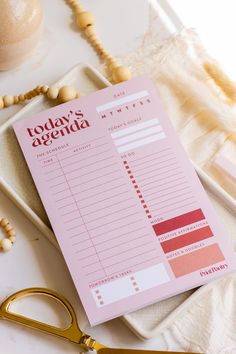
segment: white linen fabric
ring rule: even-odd
[[[144,42],[139,50],[123,59],[132,69],[134,76],[139,76],[146,73],[156,85],[156,86],[166,110],[184,146],[187,153],[192,161],[213,179],[232,197],[236,199],[236,184],[234,183],[215,167],[213,162],[217,154],[223,155],[232,162],[236,163],[236,105],[232,103],[224,93],[221,87],[220,88],[208,74],[203,64],[212,60],[206,52],[197,35],[193,30],[183,30],[181,33],[161,43],[161,45],[149,44],[146,47]],[[151,43],[155,43],[155,38],[153,38]]]
[[[163,333],[168,349],[170,350],[168,343],[175,341],[182,350],[210,354],[236,354],[236,333],[235,329],[236,323],[236,274],[234,273],[223,278],[213,283],[203,287],[195,293],[193,303],[189,305]]]
[[[122,61],[132,68],[135,77],[146,73],[155,84],[167,111],[186,151],[190,159],[227,193],[234,199],[236,198],[236,185],[221,171],[216,168],[213,162],[217,155],[222,154],[232,162],[236,164],[236,106],[225,94],[223,88],[209,76],[203,64],[212,60],[206,52],[194,30],[185,30],[160,44],[149,32],[137,51],[123,58]],[[236,275],[232,274],[209,285],[204,286],[194,293],[190,291],[140,310],[128,315],[125,320],[128,325],[134,326],[137,334],[144,338],[162,332],[166,339],[166,343],[176,341],[183,350],[202,352],[210,354],[227,353],[236,353]],[[217,200],[214,195],[209,195],[222,222],[226,227],[234,244],[236,244],[236,211],[228,209],[222,201]],[[185,306],[181,306],[181,311],[175,310],[176,315],[168,317],[170,313],[189,297]]]

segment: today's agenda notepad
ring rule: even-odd
[[[234,252],[228,242],[228,238],[212,208],[195,172],[187,157],[173,128],[163,108],[153,85],[147,78],[141,77],[102,90],[50,109],[14,124],[14,129],[56,236],[85,309],[91,325],[97,324],[200,285],[234,270],[236,263]]]

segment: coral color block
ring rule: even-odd
[[[196,251],[190,253],[183,256],[178,257],[169,261],[169,263],[176,277],[179,277],[188,274],[206,267],[208,267],[224,260],[225,259],[217,243],[208,246]]]

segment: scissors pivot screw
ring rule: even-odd
[[[80,339],[79,344],[83,346],[88,350],[89,349],[94,349],[94,346],[96,342],[91,336],[84,334],[83,334]]]

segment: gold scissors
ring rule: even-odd
[[[127,349],[109,348],[98,342],[89,335],[81,331],[78,325],[75,312],[72,306],[66,298],[49,289],[36,287],[32,288],[24,289],[13,294],[6,299],[0,306],[0,319],[8,320],[28,327],[34,329],[53,335],[77,344],[81,352],[92,350],[95,350],[99,354],[155,354],[157,353],[162,354],[166,353],[173,354],[177,354],[177,352],[173,352],[159,351]],[[17,314],[10,311],[11,304],[15,301],[30,295],[43,295],[54,299],[64,306],[70,318],[70,324],[65,328],[60,328]],[[194,354],[198,353],[190,353]]]

